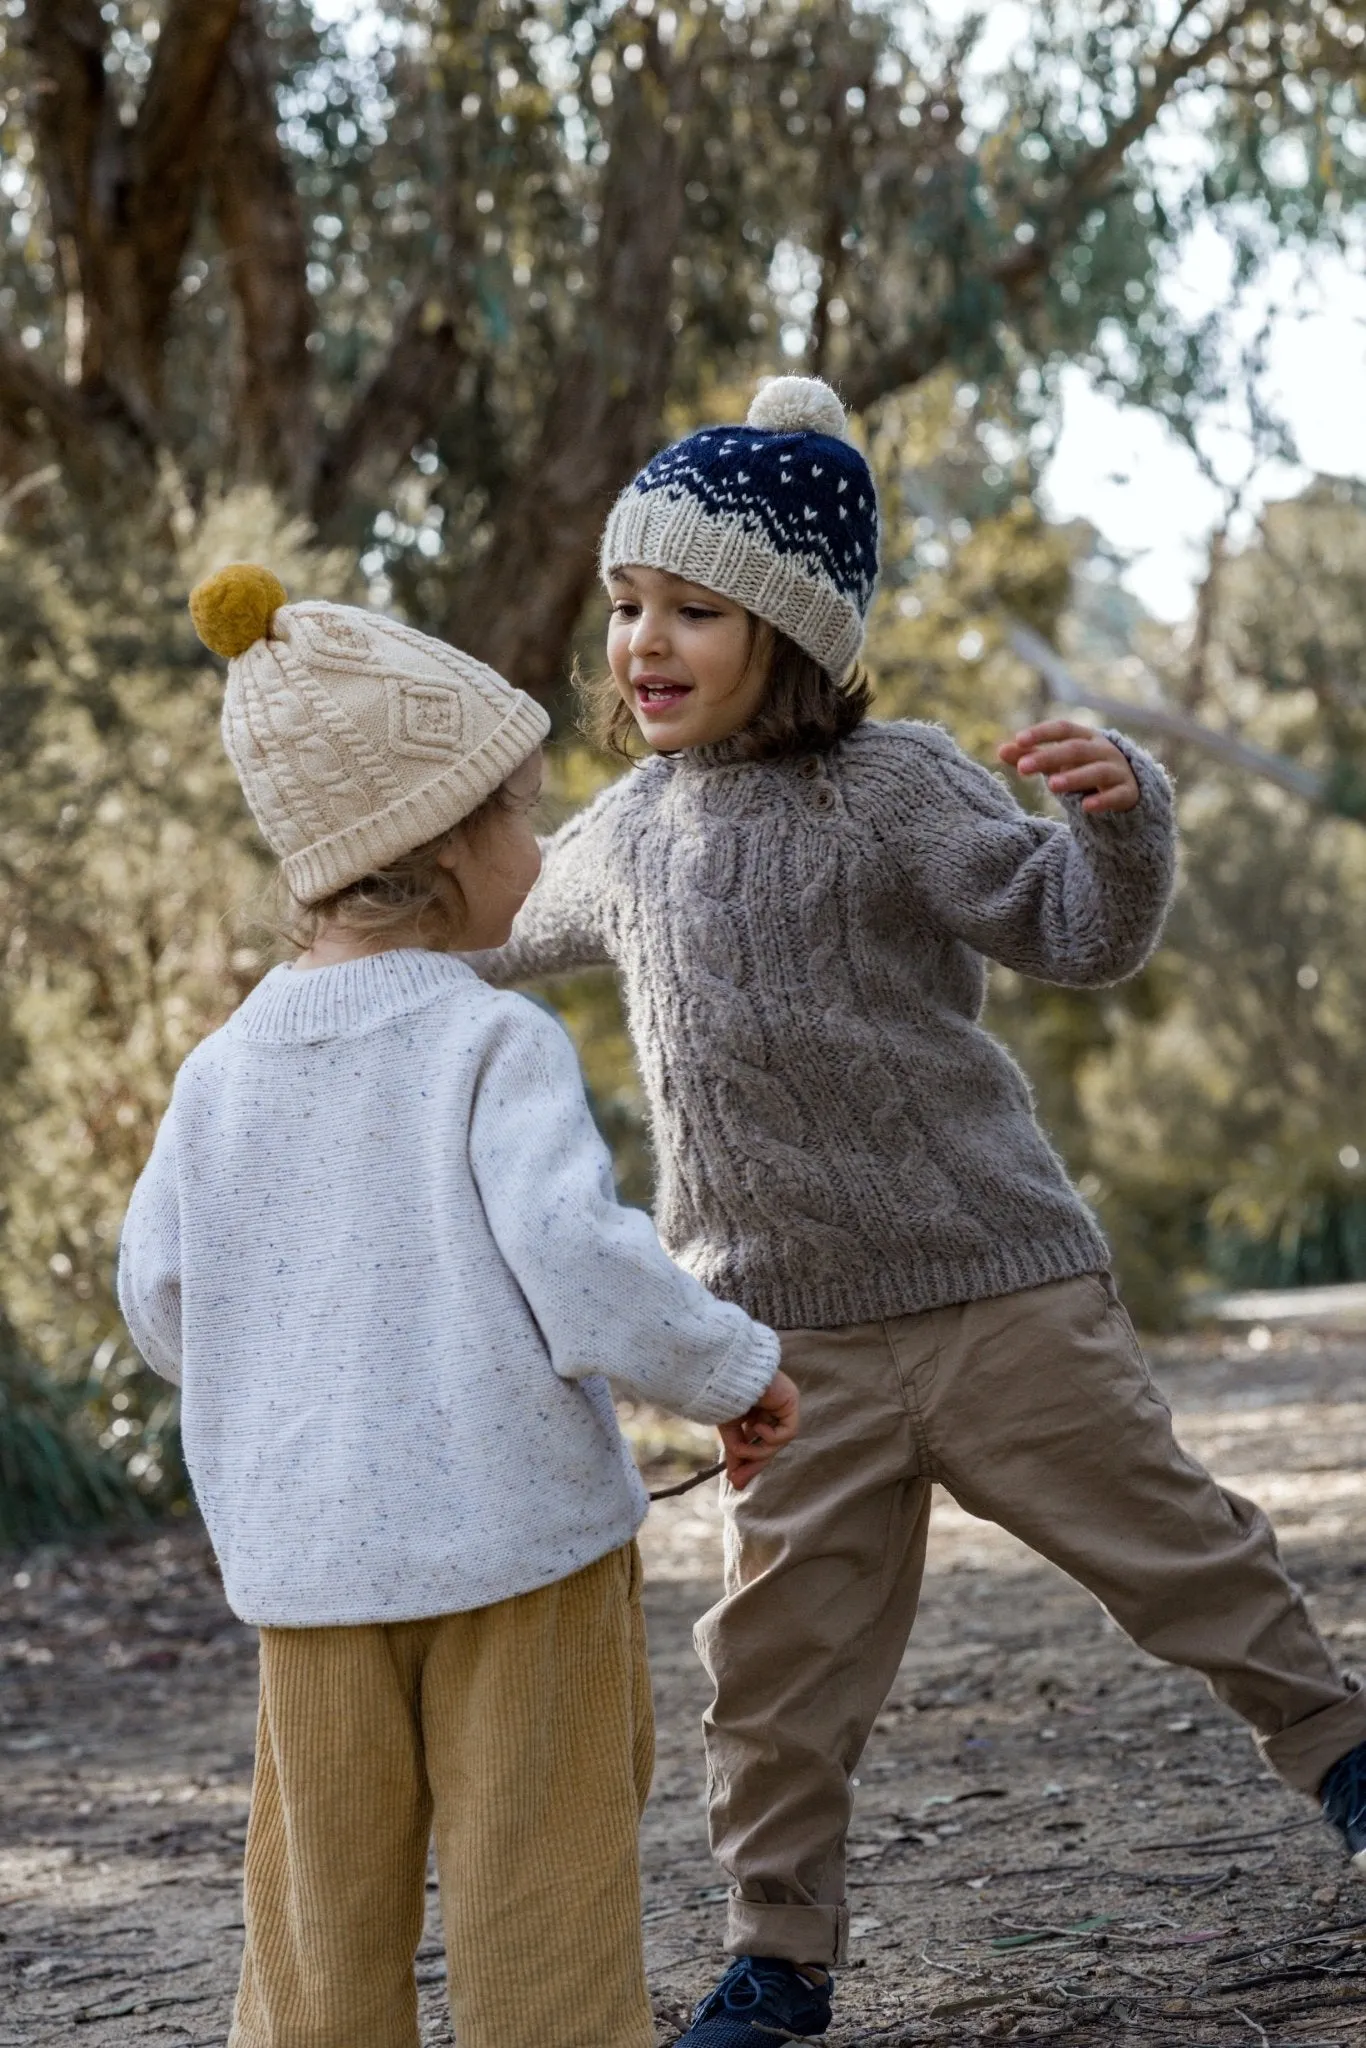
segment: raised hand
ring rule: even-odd
[[[998,758],[1024,776],[1043,775],[1051,792],[1060,796],[1085,792],[1081,806],[1087,813],[1126,812],[1140,802],[1140,789],[1132,768],[1120,748],[1094,729],[1065,720],[1051,720],[1024,729],[998,747]]]

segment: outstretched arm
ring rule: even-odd
[[[567,1379],[606,1373],[645,1398],[704,1423],[717,1424],[745,1414],[759,1402],[778,1369],[778,1339],[735,1306],[719,1302],[667,1257],[646,1214],[619,1204],[614,1194],[609,1157],[589,1115],[574,1049],[561,1026],[530,1004],[509,1000],[488,1053],[475,1100],[470,1133],[470,1158],[490,1229],[538,1324],[555,1370]]]
[[[1002,748],[1002,757],[1025,773],[1044,774],[1064,804],[1066,824],[1026,812],[999,778],[964,755],[947,735],[932,727],[903,728],[893,830],[895,853],[910,888],[936,920],[976,950],[1023,974],[1061,985],[1098,986],[1120,981],[1141,967],[1158,942],[1175,875],[1175,835],[1171,787],[1156,761],[1123,737],[1056,725],[1028,729]]]
[[[570,820],[542,845],[542,872],[516,919],[509,942],[501,948],[464,956],[482,978],[499,987],[610,963],[604,893],[606,884],[603,850],[607,827],[601,813],[610,790],[593,805]]]

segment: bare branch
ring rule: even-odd
[[[1016,654],[1043,677],[1059,703],[1072,707],[1092,709],[1135,728],[1189,744],[1226,765],[1267,780],[1318,806],[1326,803],[1326,787],[1322,778],[1299,764],[1206,725],[1184,713],[1162,707],[1120,699],[1077,678],[1049,643],[1021,621],[1010,621],[1008,639]]]

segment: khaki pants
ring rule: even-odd
[[[727,1948],[828,1965],[844,1959],[846,1936],[844,1841],[851,1808],[850,1777],[898,1669],[917,1610],[934,1479],[969,1512],[1001,1525],[1072,1575],[1154,1656],[1204,1673],[1217,1696],[1252,1725],[1269,1762],[1291,1786],[1312,1793],[1335,1760],[1366,1736],[1366,1695],[1340,1673],[1282,1567],[1271,1526],[1255,1506],[1221,1489],[1174,1441],[1170,1411],[1155,1389],[1109,1277],[1094,1276],[882,1323],[784,1333],[782,1363],[802,1392],[802,1434],[738,1495],[727,1489],[726,1597],[697,1625],[697,1646],[716,1688],[706,1727],[714,1853],[732,1880]]]
[[[397,1625],[262,1630],[258,1754],[246,1853],[244,1963],[229,2048],[418,2048],[414,1955],[422,1933],[428,1836],[434,1829],[453,2019],[461,2048],[649,2048],[654,2033],[644,1974],[638,1872],[638,1824],[653,1765],[653,1722],[634,1544],[556,1584],[479,1610]]]

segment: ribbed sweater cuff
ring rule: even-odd
[[[696,1406],[709,1411],[706,1415],[696,1414],[695,1419],[708,1421],[714,1426],[744,1414],[753,1407],[770,1383],[780,1364],[780,1341],[771,1328],[742,1329],[721,1366],[712,1374]]]
[[[1108,729],[1104,735],[1123,753],[1135,775],[1140,790],[1140,802],[1127,812],[1091,814],[1082,809],[1082,798],[1074,795],[1062,799],[1071,825],[1085,836],[1089,847],[1101,854],[1122,848],[1125,860],[1131,860],[1137,844],[1165,848],[1172,838],[1174,826],[1174,790],[1168,776],[1156,760],[1123,733]]]

